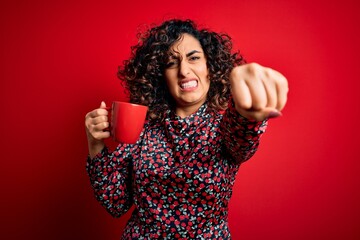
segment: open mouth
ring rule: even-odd
[[[191,90],[197,87],[198,85],[198,81],[194,79],[195,80],[182,81],[180,84],[181,89],[186,91],[187,90]]]

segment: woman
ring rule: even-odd
[[[259,144],[259,139],[265,130],[268,118],[279,117],[287,99],[287,81],[280,73],[256,64],[246,64],[241,55],[231,53],[231,40],[226,34],[221,35],[205,29],[199,30],[191,20],[184,21],[173,19],[153,28],[140,37],[139,44],[134,47],[132,56],[119,70],[118,75],[129,93],[131,102],[149,106],[149,110],[146,123],[137,144],[119,144],[114,152],[109,152],[102,139],[109,137],[109,132],[104,131],[109,125],[105,103],[87,114],[85,121],[89,150],[87,169],[96,197],[107,210],[115,217],[122,216],[132,205],[136,206],[124,231],[123,239],[231,239],[228,224],[228,206],[236,174],[241,163],[249,159],[256,151]]]

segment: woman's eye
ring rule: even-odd
[[[200,57],[198,56],[193,56],[189,58],[191,59],[189,60],[194,61],[200,59]]]
[[[176,61],[169,61],[168,63],[167,61],[166,67],[169,68],[174,67],[179,63]]]

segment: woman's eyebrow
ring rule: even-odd
[[[193,50],[185,55],[187,56],[185,57],[188,57],[196,53],[201,53],[201,52],[197,50]]]

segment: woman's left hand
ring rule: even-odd
[[[287,101],[288,83],[285,77],[280,73],[272,69],[264,67],[255,63],[251,63],[235,67],[230,74],[230,79],[232,95],[235,105],[236,110],[247,119],[261,121],[270,118],[281,116],[281,111],[284,107]]]

